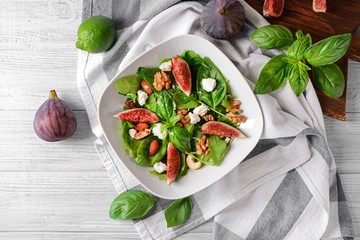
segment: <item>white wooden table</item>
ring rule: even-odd
[[[108,214],[110,203],[117,194],[93,146],[95,138],[91,131],[85,110],[77,88],[76,78],[77,50],[75,46],[77,29],[81,21],[82,1],[70,0],[0,0],[0,239],[138,239],[138,235],[131,221],[117,221],[109,219]],[[346,122],[326,118],[327,135],[341,176],[355,226],[360,227],[360,93],[360,63],[350,61],[349,72]],[[75,111],[78,121],[78,128],[74,136],[66,141],[55,143],[47,143],[39,139],[33,131],[33,118],[38,107],[46,100],[51,89],[56,89],[59,97],[65,100]],[[183,235],[179,239],[211,239],[212,222],[210,221]],[[360,230],[355,235],[360,238]]]

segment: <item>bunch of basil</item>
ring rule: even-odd
[[[157,200],[151,195],[146,192],[139,190],[132,190],[123,193],[114,199],[111,205],[109,213],[110,218],[115,219],[135,219],[140,218],[144,216],[153,208],[154,204]],[[176,200],[166,209],[164,213],[168,228],[173,227],[185,222],[190,216],[192,208],[192,203],[189,197],[184,198]]]
[[[340,69],[335,63],[345,54],[350,44],[351,38],[351,34],[345,34],[333,36],[322,40],[312,45],[312,40],[309,34],[304,35],[300,29],[296,33],[296,39],[294,39],[292,34],[288,28],[280,25],[268,25],[258,29],[249,37],[255,44],[265,49],[274,49],[283,50],[287,49],[287,53],[275,56],[267,62],[261,71],[257,82],[254,89],[254,93],[259,94],[265,94],[279,89],[285,85],[287,78],[294,93],[298,96],[306,89],[309,79],[308,70],[312,70],[312,76],[318,88],[328,96],[335,98],[342,96],[345,88],[345,82],[343,74]],[[306,61],[313,67],[311,69],[306,63]]]

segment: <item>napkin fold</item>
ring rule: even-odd
[[[263,112],[264,120],[264,128],[260,141],[244,161],[222,179],[205,189],[191,196],[193,209],[190,217],[184,224],[167,229],[164,211],[173,201],[160,198],[149,213],[140,219],[133,221],[142,239],[171,239],[214,217],[213,239],[224,239],[351,239],[353,235],[352,222],[342,187],[331,152],[327,143],[324,122],[320,106],[311,81],[303,95],[296,97],[288,84],[284,88],[269,94],[256,96]],[[144,189],[138,182],[125,168],[110,147],[103,134],[97,118],[97,104],[102,92],[112,78],[140,54],[164,40],[183,34],[195,34],[207,39],[213,43],[227,55],[245,77],[252,88],[255,84],[262,68],[271,57],[281,52],[261,49],[248,40],[251,32],[269,23],[245,2],[241,1],[245,9],[246,17],[244,26],[239,34],[230,40],[216,40],[206,35],[200,28],[199,17],[206,1],[151,0],[83,0],[83,19],[100,14],[111,18],[116,22],[118,37],[114,46],[107,52],[100,54],[89,54],[80,50],[78,61],[78,86],[86,108],[93,133],[97,136],[95,146],[118,192],[136,189]]]

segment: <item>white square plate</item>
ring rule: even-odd
[[[100,99],[98,107],[98,117],[106,138],[117,155],[123,164],[138,180],[145,188],[155,195],[167,199],[176,199],[185,197],[193,194],[209,186],[224,176],[234,168],[247,156],[257,143],[261,135],[263,127],[263,119],[261,110],[256,98],[251,89],[242,75],[234,65],[218,48],[208,41],[200,37],[193,35],[182,35],[161,43],[141,55],[131,63],[111,81],[104,91]],[[167,185],[166,181],[162,181],[147,172],[153,168],[136,165],[133,159],[128,156],[121,138],[120,127],[121,125],[120,120],[114,118],[113,115],[122,110],[126,97],[119,95],[113,86],[117,79],[124,76],[136,74],[138,67],[157,67],[162,59],[176,56],[181,54],[185,50],[192,50],[201,57],[208,56],[220,70],[224,77],[229,80],[229,84],[233,95],[242,102],[241,107],[244,111],[247,121],[240,126],[240,129],[248,138],[235,138],[228,153],[220,166],[204,166],[198,170],[193,170],[189,169],[187,175],[175,181],[171,185]]]

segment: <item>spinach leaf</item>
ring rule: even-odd
[[[309,34],[305,34],[307,35],[301,37],[294,42],[289,48],[287,52],[287,55],[294,59],[301,60],[304,58],[304,52],[311,46],[312,42],[311,36]]]
[[[177,109],[183,109],[196,108],[199,104],[198,102],[195,94],[192,94],[188,97],[181,89],[177,88],[175,89],[169,89],[168,92],[170,93],[174,100],[176,104]]]
[[[210,154],[204,158],[204,163],[211,165],[215,165],[216,166],[220,165],[224,158],[227,152],[227,143],[218,136],[215,135],[211,135],[208,143],[210,151]]]
[[[165,91],[161,91],[157,100],[157,108],[156,112],[160,119],[164,121],[168,121],[173,114],[176,109],[176,105],[175,102],[171,96],[168,92],[164,90]]]
[[[144,106],[144,107],[153,112],[156,112],[157,108],[157,102],[156,95],[157,94],[153,93],[149,95],[145,105]]]
[[[165,216],[167,224],[167,227],[173,227],[185,222],[190,216],[192,208],[192,203],[189,197],[185,197],[187,198],[178,199],[173,202],[165,211]]]
[[[228,94],[223,100],[221,104],[223,107],[229,110],[231,110],[231,108],[229,102],[229,101],[234,99],[234,98],[233,96]]]
[[[198,72],[199,68],[204,64],[203,61],[203,59],[197,55],[194,51],[188,50],[186,50],[179,56],[183,59],[188,63],[190,68],[192,72]]]
[[[185,129],[189,132],[190,136],[191,138],[194,132],[195,126],[194,124],[190,124],[186,126]]]
[[[137,190],[133,190],[131,191],[125,192],[116,197],[111,204],[109,214],[110,218],[115,219],[128,219],[141,218],[153,207],[154,203],[158,199],[154,199],[153,196],[143,191]]]
[[[121,136],[126,149],[129,153],[130,157],[136,157],[137,153],[137,150],[141,142],[141,140],[136,140],[132,138],[129,134],[129,130],[134,126],[129,122],[124,120],[121,120],[122,130]]]
[[[304,36],[303,32],[300,30],[298,30],[295,34],[296,38],[298,39],[302,37],[303,36]]]
[[[292,89],[296,96],[300,96],[306,88],[309,80],[309,76],[308,73],[301,64],[297,63],[299,64],[289,64],[288,67],[288,75],[289,83]]]
[[[168,139],[166,138],[162,141],[158,138],[154,136],[150,136],[142,140],[137,151],[137,155],[135,159],[135,163],[138,165],[145,166],[152,166],[157,162],[158,162],[165,156],[167,148]],[[150,145],[153,140],[157,140],[159,144],[158,152],[153,156],[150,155],[149,151]]]
[[[191,147],[190,143],[191,139],[190,135],[187,130],[176,125],[169,129],[169,138],[170,142],[172,142],[177,149],[183,152],[189,152],[191,151]]]
[[[180,152],[180,159],[181,163],[179,172],[177,178],[181,177],[186,175],[189,168],[186,162],[186,154],[184,152]]]
[[[209,58],[205,57],[204,58],[204,63],[208,66],[201,66],[199,70],[196,82],[199,99],[212,108],[214,108],[221,103],[224,98],[226,95],[227,90],[227,86],[226,81],[217,67],[213,64]],[[201,83],[202,79],[206,79],[204,78],[212,78],[216,80],[216,85],[215,89],[211,92],[207,92],[202,88]]]
[[[150,170],[149,173],[158,177],[160,181],[161,180],[167,181],[167,174],[165,173],[159,173],[155,171],[157,170]]]
[[[160,63],[161,64],[165,62],[171,61],[173,59],[171,58],[167,58],[163,59]]]
[[[335,64],[334,63],[332,64],[318,67],[314,67],[312,68],[312,72],[313,80],[315,80],[316,86],[329,97],[337,98],[342,96],[344,91],[345,85],[345,80],[342,72],[339,67]]]
[[[274,49],[283,50],[291,44],[294,40],[291,31],[287,28],[283,26],[279,25],[267,25],[269,26],[264,26],[259,28],[255,31],[254,31],[250,37],[251,40],[257,45],[265,49]]]
[[[288,65],[288,63],[282,60],[284,59],[281,59],[287,55],[282,54],[280,55],[275,56],[268,61],[263,68],[260,73],[259,78],[255,86],[254,91],[255,94],[263,94],[271,92],[277,90],[283,86],[285,84],[287,75],[286,69]]]
[[[139,67],[137,71],[137,74],[139,78],[146,81],[155,93],[159,91],[155,89],[153,84],[154,82],[154,77],[157,72],[161,72],[162,71],[158,68],[149,68]]]
[[[121,94],[125,95],[130,93],[135,94],[136,94],[140,87],[140,81],[141,81],[139,77],[135,75],[130,75],[128,76],[122,77],[115,82],[114,84],[114,88]]]
[[[351,38],[351,34],[349,33],[347,34],[337,35],[322,40],[313,45],[306,51],[304,55],[306,59],[311,65],[316,67],[331,64],[335,62],[341,58],[346,52],[350,44]]]

